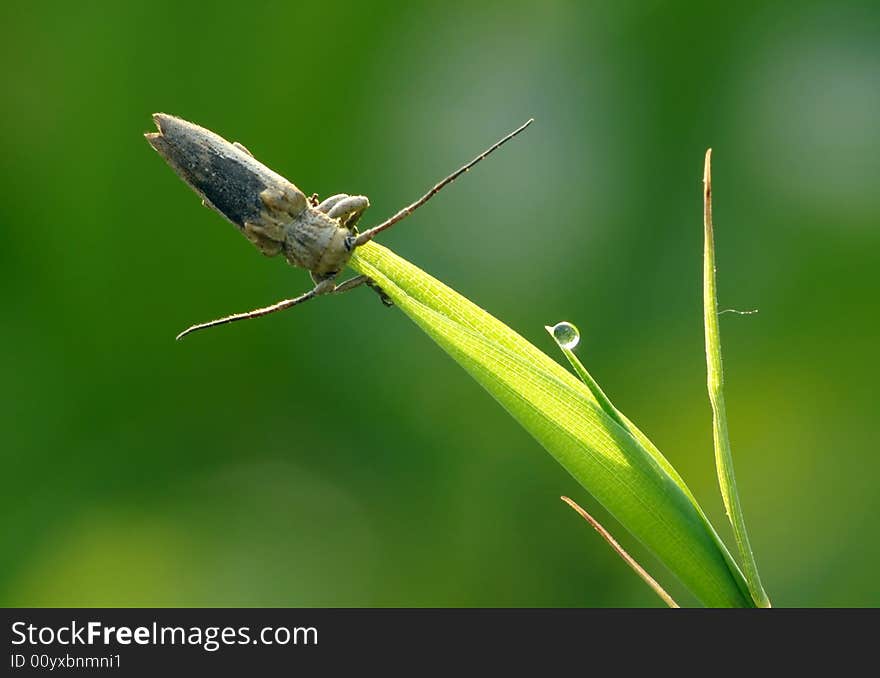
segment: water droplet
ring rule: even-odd
[[[573,350],[579,344],[580,338],[580,334],[577,328],[569,322],[564,321],[552,326],[546,326],[547,331],[551,334],[561,348],[568,350]]]

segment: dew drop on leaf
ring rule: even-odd
[[[563,321],[551,327],[545,327],[562,349],[571,350],[577,347],[580,340],[580,334],[577,328],[569,322]]]

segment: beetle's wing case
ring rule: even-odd
[[[171,115],[157,113],[152,116],[159,130],[145,135],[149,142],[188,185],[211,207],[240,229],[265,254],[278,254],[284,241],[284,226],[301,215],[308,207],[306,196],[293,184],[258,161],[239,145],[235,145],[209,130]]]

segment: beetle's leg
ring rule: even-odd
[[[321,280],[317,279],[313,275],[312,277],[316,284],[313,291],[316,296],[332,293],[336,288],[335,279],[335,275]]]
[[[382,303],[386,306],[394,306],[393,302],[377,284],[370,277],[363,275],[358,275],[336,286],[334,280],[335,276],[327,279],[321,279],[317,277],[312,272],[311,276],[316,285],[316,290],[323,289],[316,294],[331,293],[338,294],[362,285],[366,285],[378,294]]]
[[[338,194],[328,197],[314,206],[317,210],[326,214],[335,204],[344,199],[350,197],[349,194]]]
[[[337,202],[327,211],[327,215],[332,218],[339,219],[341,225],[349,230],[353,231],[358,221],[364,212],[369,206],[369,199],[365,196],[347,196]]]
[[[337,194],[327,198],[317,205],[316,209],[326,214],[332,218],[339,219],[342,226],[351,230],[353,229],[363,213],[369,206],[369,199],[365,196],[351,196],[347,194]]]
[[[265,256],[274,256],[280,253],[283,247],[283,243],[285,236],[283,226],[277,223],[272,223],[265,225],[256,224],[249,221],[244,222],[243,232],[246,238],[260,250]]]
[[[386,294],[383,289],[371,279],[368,278],[364,284],[365,284],[376,292],[380,298],[381,302],[387,307],[395,306],[393,300]]]
[[[370,278],[364,275],[358,275],[346,281],[335,287],[332,293],[337,294],[356,288],[361,285],[365,285],[374,290],[380,297],[384,305],[389,306],[393,306],[393,302],[377,284]]]
[[[365,284],[368,284],[372,281],[366,276],[360,274],[341,283],[334,288],[332,292],[334,294],[340,294]]]

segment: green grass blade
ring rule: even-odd
[[[545,328],[560,348],[570,363],[575,373],[591,391],[600,407],[613,419],[625,428],[628,428],[628,422],[614,406],[599,385],[575,355],[574,349],[580,341],[580,332],[573,324],[564,321],[552,326],[545,326]]]
[[[734,534],[743,562],[743,567],[751,595],[756,605],[760,607],[771,607],[770,601],[762,585],[746,528],[736,483],[729,437],[723,388],[723,376],[717,299],[711,188],[711,148],[705,155],[704,176],[704,313],[708,390],[713,412],[713,431],[716,465],[724,507],[732,526]]]
[[[500,321],[428,274],[381,246],[371,243],[357,249],[350,263],[353,269],[374,279],[395,304],[481,384],[541,445],[630,532],[655,554],[705,606],[751,606],[744,579],[715,534],[687,487],[655,448],[649,450],[641,440],[604,411],[594,394],[579,380]]]
[[[574,352],[580,340],[580,333],[574,325],[563,321],[551,327],[545,326],[571,365],[575,373],[584,383],[595,397],[599,405],[608,415],[629,432],[673,479],[688,496],[700,514],[707,529],[713,537],[731,569],[738,572],[738,566],[684,481],[674,468],[645,434],[614,405]],[[740,574],[738,579],[746,595],[752,595],[748,591],[744,580]]]

